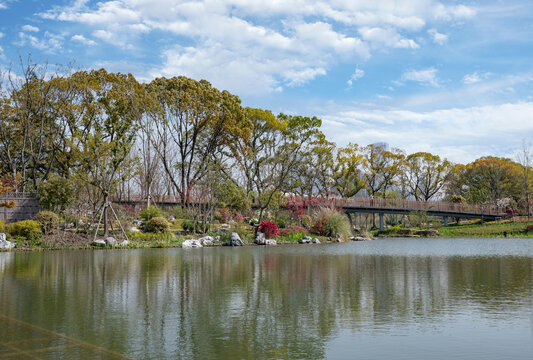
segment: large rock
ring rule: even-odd
[[[207,245],[212,245],[215,240],[216,239],[211,236],[204,236],[197,240],[204,246]]]
[[[126,230],[128,231],[133,232],[140,232],[142,231],[138,228],[134,226],[130,227]]]
[[[271,245],[269,246],[277,245],[277,244],[276,240],[270,239],[266,239],[264,245]]]
[[[182,248],[198,248],[203,247],[200,241],[198,240],[190,239],[192,240],[185,240],[182,244]]]
[[[230,236],[230,239],[227,245],[230,246],[243,246],[243,243],[240,237],[237,233],[233,232]]]
[[[129,243],[129,241],[128,240],[124,240],[117,245],[121,247],[126,247]]]
[[[254,242],[255,243],[258,245],[265,245],[266,237],[264,233],[260,232],[259,231],[256,235]]]
[[[316,244],[320,244],[320,240],[319,242],[318,238],[314,238],[312,242],[312,243]]]
[[[112,237],[107,237],[105,241],[106,245],[109,246],[114,247],[118,245],[118,243],[116,239]]]
[[[312,242],[312,238],[310,236],[306,236],[298,240],[298,243],[303,244],[310,244]]]
[[[13,248],[17,245],[7,240],[6,241],[6,236],[4,233],[0,233],[0,249],[4,250],[8,250]]]
[[[351,237],[351,240],[354,241],[371,241],[371,239],[369,238],[358,236],[354,237]]]

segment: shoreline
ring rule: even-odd
[[[182,248],[182,243],[188,238],[177,238],[166,240],[130,240],[126,246],[95,246],[91,244],[93,236],[84,236],[80,234],[68,234],[73,235],[74,241],[65,241],[64,236],[50,235],[43,236],[39,243],[28,241],[22,243],[18,239],[16,248],[8,249],[1,249],[0,253],[15,252],[36,252],[66,250],[116,250],[147,249]],[[495,239],[511,239],[520,238],[533,240],[533,233],[525,234],[509,234],[508,236],[496,235],[477,236],[473,235],[469,236],[447,236],[440,234],[436,236],[405,235],[395,234],[379,235],[370,240],[371,241],[390,239],[415,239],[424,238],[428,240],[442,238],[462,238],[467,239],[472,238]],[[293,245],[312,245],[335,244],[341,244],[353,242],[367,242],[350,240],[341,242],[333,241],[328,241],[327,238],[321,238],[319,244],[300,244],[296,241],[281,241],[274,245],[259,245],[254,243],[244,242],[243,247],[253,246],[262,247],[269,247]],[[223,242],[204,245],[201,247],[218,247],[229,246]]]

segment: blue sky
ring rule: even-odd
[[[112,1],[60,0],[44,1],[22,0],[0,0],[0,69],[17,71],[19,56],[26,57],[30,52],[35,62],[49,62],[51,68],[74,61],[77,68],[105,68],[110,71],[130,72],[143,82],[157,77],[184,75],[198,79],[204,78],[220,89],[226,89],[240,96],[245,106],[259,107],[292,114],[315,115],[323,119],[323,130],[329,139],[342,146],[351,141],[362,145],[384,141],[407,152],[426,151],[438,154],[455,162],[465,163],[485,155],[514,157],[524,139],[528,142],[533,139],[533,1],[520,1],[348,0],[326,1],[291,0],[204,0],[191,2],[164,0],[116,0]]]

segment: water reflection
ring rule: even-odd
[[[356,244],[267,248],[252,247],[239,249],[223,248],[152,250],[63,252],[0,254],[0,313],[136,358],[296,358],[319,359],[328,356],[328,344],[347,332],[374,335],[415,324],[432,327],[463,316],[487,317],[493,320],[526,322],[532,328],[533,251],[528,243],[515,243],[519,257],[508,253],[509,242],[503,256],[480,254],[464,257],[442,250],[417,256],[384,252],[387,242],[361,246]]]

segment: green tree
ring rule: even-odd
[[[198,81],[181,76],[169,79],[163,78],[156,79],[146,86],[147,91],[154,100],[155,105],[150,114],[154,120],[154,133],[151,139],[154,149],[158,154],[165,172],[175,191],[179,196],[183,206],[187,206],[190,202],[191,193],[199,181],[213,168],[213,164],[234,151],[234,144],[241,138],[246,138],[249,132],[249,124],[240,105],[240,99],[226,91],[220,91],[212,87],[210,83],[204,80]]]
[[[80,85],[79,90],[84,92],[83,110],[85,127],[88,131],[84,133],[78,131],[74,133],[74,142],[76,146],[76,157],[78,164],[76,176],[83,182],[89,184],[97,189],[102,199],[104,226],[104,236],[108,236],[109,230],[108,212],[109,198],[120,179],[119,175],[127,168],[132,166],[129,155],[137,130],[137,122],[141,115],[142,106],[138,103],[142,100],[142,88],[131,75],[109,73],[102,69],[89,72],[79,72],[74,75]]]
[[[277,203],[283,193],[292,191],[290,177],[301,160],[306,146],[319,137],[321,120],[315,117],[294,116],[281,114],[275,119],[270,112],[256,109],[247,109],[247,115],[252,124],[252,132],[249,140],[239,144],[237,160],[243,172],[250,193],[254,193],[257,206],[259,207],[259,218],[261,222],[265,210]]]
[[[476,203],[481,204],[485,203],[497,205],[499,200],[505,198],[512,198],[515,202],[520,198],[521,190],[521,179],[522,169],[520,165],[509,159],[494,157],[482,157],[465,166],[455,166],[451,176],[451,182],[447,189],[447,196],[456,195],[460,195],[467,199],[468,203]]]
[[[68,206],[72,204],[75,199],[75,190],[71,181],[56,175],[52,174],[47,181],[41,182],[38,186],[38,195],[41,208],[45,210],[58,211],[64,211]]]
[[[408,190],[410,195],[414,196],[416,200],[420,200],[427,201],[439,193],[444,186],[449,176],[453,166],[445,159],[441,160],[439,156],[424,152],[417,152],[406,157],[404,174]]]
[[[346,198],[354,196],[367,186],[363,177],[362,167],[363,163],[363,155],[359,152],[359,145],[350,143],[347,147],[341,148],[337,151],[335,166],[333,173],[334,186],[339,195]]]

